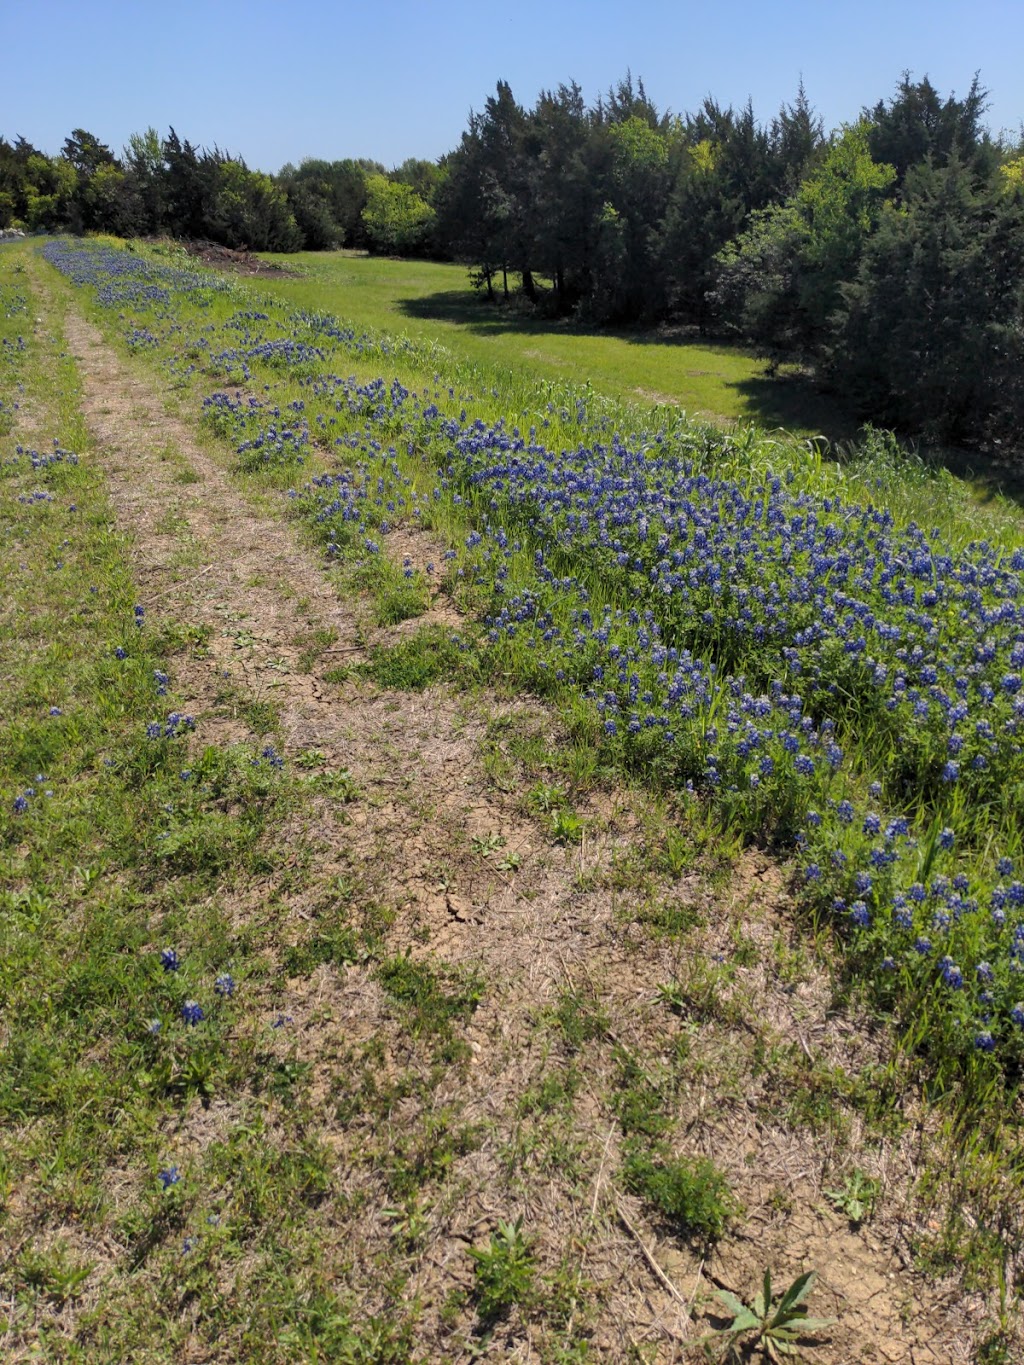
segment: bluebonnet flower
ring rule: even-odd
[[[115,650],[115,658],[119,660],[125,660],[127,657],[127,652],[123,647],[119,646]]]
[[[932,945],[930,940],[924,937],[918,937],[913,944],[914,951],[923,956],[929,955],[932,950]]]
[[[173,1165],[158,1172],[158,1178],[163,1189],[166,1190],[179,1183],[181,1179],[181,1175],[177,1166]]]
[[[272,1024],[272,1028],[279,1029],[293,1022],[292,1016],[281,1013],[279,1013]]]
[[[161,1020],[157,1018],[152,1018],[147,1025],[147,1032],[154,1036],[160,1033],[162,1026]]]
[[[950,827],[945,827],[940,833],[938,837],[938,843],[941,848],[948,851],[953,848],[955,837],[954,831]]]
[[[194,1026],[203,1021],[205,1017],[204,1011],[199,1003],[193,1000],[186,1000],[181,1007],[181,1016],[184,1022],[190,1026]]]
[[[21,814],[28,811],[29,803],[25,796],[20,794],[13,799],[13,806],[15,813]]]
[[[172,947],[167,947],[160,952],[160,961],[165,972],[177,972],[182,964],[177,950]]]
[[[976,975],[979,982],[992,982],[994,979],[994,972],[991,964],[986,961],[982,961],[976,965]]]
[[[869,812],[864,819],[862,827],[862,832],[867,835],[872,836],[877,835],[881,829],[881,820],[879,815],[873,812]]]
[[[1004,856],[999,858],[996,865],[997,871],[1000,876],[1007,877],[1013,875],[1014,865],[1013,860],[1008,857]]]
[[[1024,1027],[1024,1002],[1017,1002],[1012,1009],[1010,1013],[1010,1019],[1017,1027]]]
[[[228,997],[232,996],[235,990],[235,983],[233,977],[228,973],[222,973],[216,978],[214,987],[216,994],[222,997]]]
[[[49,709],[49,715],[52,717],[58,717],[63,714],[61,708],[52,705]]]
[[[899,897],[900,904],[894,906],[893,915],[893,920],[897,927],[906,930],[912,929],[913,919],[911,911],[906,907],[902,897]]]
[[[892,956],[887,955],[882,959],[881,968],[883,971],[890,972],[897,970],[897,964],[895,960]]]
[[[977,1050],[989,1053],[995,1050],[995,1041],[991,1032],[984,1030],[978,1032],[975,1037],[974,1043]]]
[[[964,983],[962,971],[948,956],[940,959],[939,966],[943,980],[951,989],[958,990],[962,988]]]
[[[849,912],[851,921],[858,927],[865,928],[870,926],[870,913],[865,902],[858,900],[852,904]]]

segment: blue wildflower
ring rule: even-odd
[[[849,913],[851,921],[858,927],[863,928],[869,927],[870,923],[870,913],[865,902],[858,900],[853,903]]]
[[[955,990],[962,989],[964,982],[962,972],[952,959],[947,956],[940,960],[939,964],[942,977],[946,985]]]

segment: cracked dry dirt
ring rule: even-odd
[[[707,927],[683,946],[644,927],[639,910],[652,891],[618,886],[613,870],[649,835],[642,796],[630,791],[592,793],[579,800],[588,827],[583,846],[561,847],[525,811],[510,736],[558,737],[556,718],[536,704],[434,688],[418,694],[388,693],[362,682],[330,683],[322,675],[360,658],[376,634],[359,598],[344,597],[294,527],[246,499],[226,469],[86,321],[71,312],[66,332],[84,384],[84,408],[119,523],[134,541],[140,597],[150,618],[160,613],[209,631],[207,648],[178,660],[175,686],[198,718],[198,742],[248,737],[243,708],[224,701],[226,672],[242,697],[274,702],[289,759],[315,748],[328,771],[348,771],[360,796],[346,804],[324,798],[289,839],[316,852],[318,890],[298,894],[290,908],[297,923],[315,917],[326,888],[347,877],[394,915],[388,933],[391,950],[479,970],[484,996],[465,1030],[473,1063],[442,1078],[430,1102],[443,1123],[452,1114],[484,1135],[475,1149],[456,1158],[405,1291],[420,1301],[417,1343],[424,1360],[471,1359],[469,1310],[454,1324],[441,1310],[452,1290],[473,1283],[467,1245],[481,1245],[499,1218],[523,1214],[548,1269],[575,1249],[580,1300],[590,1302],[591,1346],[597,1360],[698,1360],[715,1286],[750,1294],[768,1263],[781,1284],[809,1267],[820,1272],[810,1311],[838,1322],[810,1360],[944,1365],[966,1360],[985,1306],[953,1285],[929,1284],[913,1271],[906,1197],[916,1161],[910,1138],[871,1152],[886,1193],[879,1219],[856,1231],[822,1197],[847,1158],[773,1110],[768,1078],[744,1071],[751,1027],[741,1016],[756,1001],[756,1028],[822,1062],[856,1068],[865,1057],[855,1024],[832,1015],[827,981],[812,965],[791,982],[771,966],[780,946],[795,942],[780,876],[765,858],[752,854],[714,893],[695,876],[659,879],[654,891],[661,904],[701,909]],[[678,1048],[683,1034],[699,1079],[680,1100],[679,1151],[713,1156],[736,1190],[746,1211],[706,1263],[656,1221],[617,1181],[621,1140],[611,1104],[617,1049],[652,1067]],[[362,1044],[382,1036],[384,1072],[403,1054],[379,984],[358,964],[282,983],[282,1004],[295,1018],[298,1055],[312,1064],[323,1107],[323,1138],[338,1154],[337,1191],[370,1193],[358,1223],[325,1223],[323,1251],[374,1312],[382,1291],[368,1270],[389,1234],[372,1170],[348,1160],[355,1138],[334,1121],[335,1102]],[[583,1078],[564,1139],[583,1178],[550,1161],[509,1160],[520,1136],[518,1100],[543,1075],[553,1041],[538,1026],[568,989],[599,999],[609,1019],[603,1045],[581,1051]],[[679,1018],[658,999],[657,984],[693,973],[698,958],[729,950],[738,934],[764,950],[736,975],[737,1018]],[[530,1332],[514,1323],[496,1332],[490,1354],[530,1360]],[[501,872],[479,850],[496,833],[520,859],[520,868]],[[390,1115],[395,1139],[424,1115],[410,1099]],[[417,558],[428,550],[407,533],[397,552]],[[451,620],[449,604],[437,598],[431,619]],[[251,914],[251,887],[237,908]]]

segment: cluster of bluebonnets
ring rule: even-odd
[[[391,529],[411,522],[448,536],[446,579],[480,615],[472,647],[493,655],[502,671],[587,709],[607,751],[649,781],[698,794],[744,835],[784,842],[795,851],[800,892],[811,909],[842,927],[852,954],[879,994],[929,1023],[938,1046],[978,1060],[993,1052],[1007,1066],[1024,1062],[1024,882],[1017,878],[1024,814],[1024,550],[978,542],[955,548],[930,527],[898,522],[888,510],[821,488],[800,469],[743,473],[726,436],[678,423],[669,431],[616,431],[606,418],[591,419],[585,401],[494,420],[491,408],[436,381],[416,394],[397,381],[339,376],[330,367],[396,353],[327,318],[252,300],[204,273],[174,271],[112,248],[53,242],[44,249],[51,262],[117,312],[127,341],[140,332],[172,376],[196,366],[220,385],[206,396],[204,415],[249,468],[295,469],[292,504],[317,530],[329,555],[365,558],[381,553]],[[313,454],[319,467],[300,482]]]
[[[186,999],[180,1005],[178,1012],[181,1019],[186,1025],[193,1027],[206,1018],[206,1012],[200,1003],[192,999]],[[181,955],[175,947],[166,947],[159,953],[159,963],[165,974],[177,974],[184,965]],[[214,984],[214,993],[220,998],[229,998],[234,995],[236,987],[235,980],[229,972],[221,972],[216,978]],[[152,1034],[159,1033],[162,1027],[161,1020],[154,1018],[150,1023],[148,1031]]]

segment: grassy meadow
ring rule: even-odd
[[[0,988],[0,1344],[10,1360],[419,1362],[480,1359],[654,1362],[776,1358],[789,1309],[808,1361],[958,1360],[1003,1365],[1019,1359],[1024,1193],[1019,1144],[1024,1062],[1024,516],[872,432],[839,464],[813,436],[843,423],[797,385],[769,386],[748,354],[687,340],[592,335],[520,320],[471,297],[456,267],[310,254],[299,277],[245,281],[198,268],[179,250],[57,240],[0,248],[0,475],[5,595],[0,653]]]
[[[440,343],[469,365],[582,387],[590,383],[598,393],[635,405],[672,404],[693,415],[721,422],[780,427],[799,437],[826,436],[833,441],[853,437],[856,427],[837,407],[796,374],[774,382],[764,375],[764,364],[743,346],[706,342],[694,336],[640,330],[613,332],[539,320],[471,289],[466,267],[451,264],[372,257],[361,252],[263,254],[265,258],[299,274],[300,278],[265,279],[267,292],[298,307],[321,309],[366,328]]]

